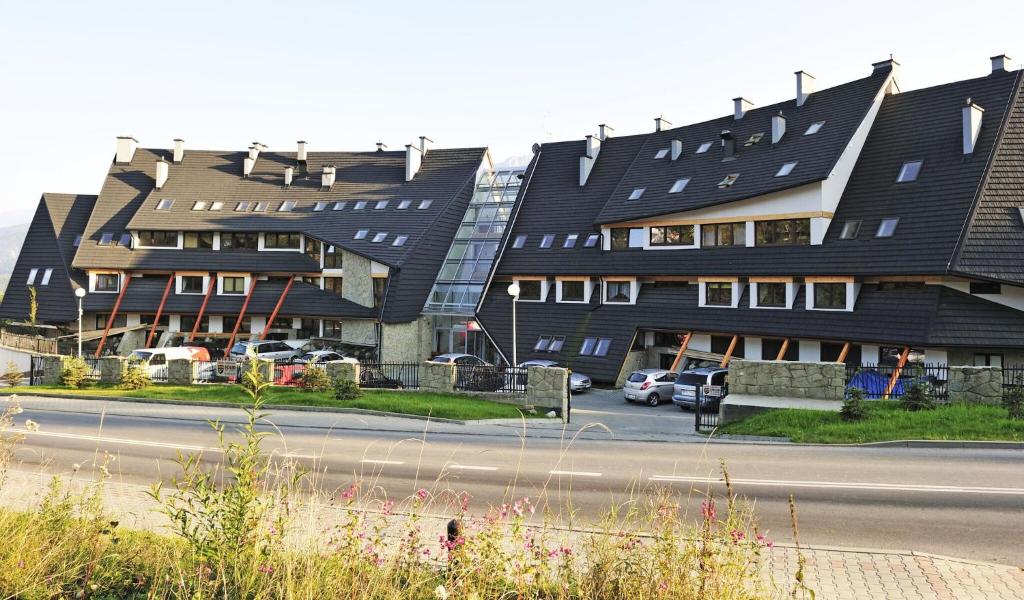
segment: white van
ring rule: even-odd
[[[147,371],[151,378],[166,380],[168,361],[174,359],[209,360],[208,350],[198,347],[167,347],[163,348],[137,349],[128,356],[128,360],[144,362],[147,366]],[[205,368],[214,369],[213,364],[209,363]]]

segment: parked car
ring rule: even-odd
[[[405,386],[401,380],[386,376],[381,368],[377,366],[363,366],[360,371],[360,379],[359,383],[361,387],[381,389],[403,389]]]
[[[263,341],[239,341],[231,348],[229,356],[233,359],[238,360],[255,359],[272,360],[276,362],[289,362],[304,354],[281,341],[267,340]]]
[[[573,371],[570,376],[570,387],[573,392],[584,392],[590,390],[592,386],[592,381],[588,376]],[[555,361],[538,359],[536,360],[530,360],[522,362],[518,366],[524,369],[529,366],[552,367],[561,367],[561,365]]]
[[[698,388],[706,385],[721,386],[727,394],[728,376],[728,368],[717,367],[705,367],[690,369],[680,373],[674,384],[672,401],[683,410],[695,410],[697,405]],[[717,403],[726,396],[724,395],[714,398],[702,398],[702,402],[706,403],[709,410],[717,410]]]
[[[658,406],[664,398],[671,398],[673,393],[673,386],[678,374],[664,369],[644,369],[633,372],[629,375],[623,387],[624,397],[627,402],[643,401],[651,406]]]
[[[209,355],[204,348],[194,347],[169,347],[165,348],[137,349],[128,356],[129,361],[139,361],[144,363],[146,370],[150,377],[166,376],[166,371],[169,360],[178,359],[183,359],[201,361],[209,361]],[[199,369],[213,369],[212,363],[208,363]]]
[[[451,364],[456,365],[456,388],[472,391],[484,391],[491,392],[501,390],[506,384],[504,371],[473,355],[462,353],[447,353],[431,358],[432,362]]]
[[[293,360],[297,364],[318,364],[335,361],[342,361],[354,363],[359,363],[356,359],[345,356],[337,352],[326,350],[316,350],[304,354]]]
[[[462,353],[447,353],[433,357],[430,362],[446,363],[460,365],[485,366],[489,366],[491,364],[473,355]]]

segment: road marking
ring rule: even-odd
[[[498,470],[498,467],[491,466],[471,465],[453,464],[448,465],[448,469],[453,470],[463,470],[486,471],[494,471]]]
[[[45,431],[34,431],[19,429],[18,433],[30,436],[37,436],[111,443],[128,445],[172,449],[187,451],[199,451],[222,452],[220,448],[167,443],[162,442],[135,440],[82,434],[53,432]]]
[[[591,477],[599,477],[603,475],[598,472],[567,471],[563,470],[552,470],[548,472],[551,475],[564,475],[568,476]]]
[[[315,460],[321,458],[320,456],[304,454],[294,453],[286,453],[282,456],[286,458],[300,459],[304,459]]]
[[[385,460],[377,459],[363,459],[359,462],[369,464],[394,465],[400,465],[404,464],[404,461]]]
[[[858,482],[800,481],[747,479],[731,478],[731,484],[738,485],[803,488],[848,489],[883,491],[904,491],[1013,495],[1024,495],[1024,488],[1006,488],[967,486],[932,485],[922,484],[902,484]],[[718,477],[676,476],[662,475],[654,475],[649,478],[650,481],[661,482],[716,484],[723,484],[725,479]]]

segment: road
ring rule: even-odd
[[[571,509],[592,519],[610,508],[670,490],[679,493],[688,515],[698,515],[700,501],[709,493],[723,497],[720,466],[724,461],[738,493],[754,502],[759,522],[776,541],[792,542],[787,496],[796,497],[802,542],[821,545],[911,550],[1018,565],[1024,564],[1024,474],[1021,451],[637,442],[600,439],[571,440],[437,433],[418,435],[405,432],[331,427],[331,416],[325,414],[320,426],[266,426],[279,434],[266,439],[267,450],[298,460],[314,469],[324,490],[341,490],[358,480],[364,490],[377,485],[392,497],[406,497],[418,489],[464,491],[472,495],[471,510],[480,511],[514,497],[529,496],[565,520]],[[203,452],[206,461],[219,461],[214,432],[185,406],[175,409],[178,417],[120,416],[26,408],[19,421],[27,418],[43,425],[39,432],[28,432],[16,456],[22,470],[43,467],[55,473],[69,473],[77,463],[87,469],[104,449],[117,457],[110,468],[119,481],[145,484],[177,474],[176,452]]]

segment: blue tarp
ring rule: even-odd
[[[863,390],[866,398],[879,398],[883,397],[891,375],[885,375],[873,370],[858,371],[850,380],[846,388],[848,390],[852,388],[859,388]],[[904,383],[901,378],[896,383],[890,395],[892,397],[901,397],[904,393]]]

